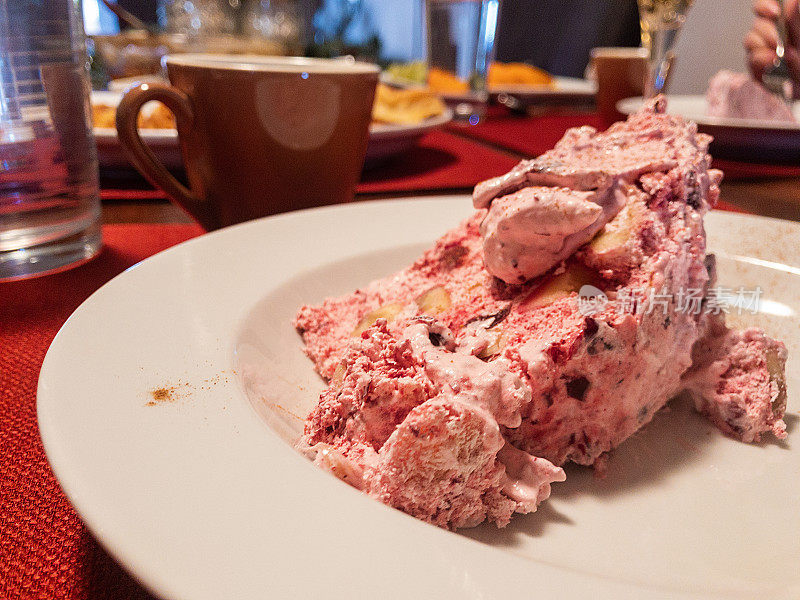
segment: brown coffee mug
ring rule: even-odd
[[[335,60],[275,57],[187,54],[166,56],[163,60],[171,85],[142,84],[127,91],[117,109],[116,122],[119,138],[137,170],[208,230],[285,211],[351,201],[362,167],[368,141],[372,104],[380,70],[373,65],[339,59]],[[144,103],[155,100],[163,103],[174,113],[189,189],[169,173],[142,141],[137,128],[137,117]]]
[[[648,71],[648,57],[647,50],[643,48],[594,48],[591,52],[591,67],[594,71],[598,86],[596,100],[598,112],[605,122],[610,124],[625,117],[617,109],[617,103],[625,98],[643,95]]]

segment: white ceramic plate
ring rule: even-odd
[[[707,108],[705,97],[688,95],[668,95],[667,113],[679,115],[696,122],[700,131],[710,134],[715,138],[710,151],[716,156],[758,162],[773,161],[796,164],[800,163],[800,102],[795,102],[793,108],[795,116],[799,122],[795,124],[778,123],[760,120],[714,118],[706,116]],[[618,110],[624,114],[631,114],[641,107],[643,100],[639,97],[624,99],[617,104]]]
[[[555,76],[555,85],[508,85],[492,87],[489,92],[494,97],[504,94],[515,97],[527,103],[543,101],[580,101],[593,99],[597,90],[597,85],[595,81],[585,79]],[[398,87],[409,88],[425,87],[418,83],[398,78],[385,72],[381,74],[381,79],[384,83]],[[441,97],[451,104],[461,102],[469,102],[471,98],[469,94],[449,93],[438,93]]]
[[[169,168],[182,168],[182,158],[176,129],[168,129],[140,129],[140,135],[145,143],[151,148],[161,162]],[[116,128],[93,127],[93,131],[97,146],[99,164],[104,167],[131,167],[131,164],[117,136]],[[117,106],[123,94],[123,91],[91,91],[91,101],[93,105]],[[149,111],[154,107],[156,103],[148,103],[142,108],[145,113]]]
[[[412,125],[398,125],[374,124],[370,126],[370,137],[366,153],[365,161],[367,168],[402,153],[413,147],[424,134],[434,129],[441,127],[452,119],[452,113],[449,109],[442,114],[428,119],[421,123]],[[140,133],[142,138],[151,148],[159,159],[169,168],[179,168],[183,165],[176,129],[141,129]],[[97,143],[99,164],[105,167],[130,167],[130,163],[118,139],[116,129],[94,127],[94,135]],[[116,106],[121,99],[122,91],[92,91],[92,103]],[[152,104],[146,104],[142,110],[151,110]]]
[[[708,217],[710,247],[718,251],[722,285],[762,286],[763,313],[740,318],[784,339],[790,348],[788,442],[746,445],[723,436],[679,400],[613,454],[607,479],[597,479],[586,469],[568,467],[568,481],[554,486],[552,498],[534,514],[516,517],[504,531],[487,524],[458,534],[432,527],[368,498],[313,465],[291,448],[301,429],[300,419],[314,404],[321,385],[290,322],[299,305],[346,292],[409,263],[427,245],[471,210],[468,196],[360,203],[287,214],[236,226],[197,238],[154,256],[110,281],[76,310],[53,341],[42,367],[38,392],[39,425],[47,456],[66,494],[99,541],[148,588],[166,597],[195,600],[227,598],[525,598],[607,599],[746,598],[796,599],[800,594],[800,510],[799,378],[800,368],[800,228],[797,224],[716,212]]]
[[[370,126],[370,137],[365,158],[365,167],[369,168],[397,155],[402,154],[414,146],[425,133],[441,127],[452,120],[453,112],[448,108],[442,114],[427,119],[421,123],[410,125],[374,124]]]
[[[565,77],[555,77],[555,86],[511,85],[493,87],[490,91],[493,96],[504,94],[515,97],[522,101],[529,103],[549,101],[560,101],[558,102],[591,100],[595,97],[597,90],[597,85],[595,81],[585,79]]]

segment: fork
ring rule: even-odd
[[[784,13],[783,0],[777,0],[780,10],[780,15],[777,22],[778,36],[778,40],[776,48],[776,57],[773,63],[764,72],[762,76],[762,82],[767,89],[779,97],[791,106],[793,98],[793,87],[791,78],[785,58],[786,26]]]

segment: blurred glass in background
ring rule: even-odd
[[[294,0],[246,0],[241,21],[241,33],[246,36],[275,40],[289,48],[294,49],[300,46],[304,37],[304,18],[301,3]]]
[[[474,125],[478,122],[485,112],[489,97],[486,82],[487,69],[494,56],[494,49],[500,6],[499,0],[426,0],[427,77],[429,85],[435,89],[445,91],[453,99],[454,113],[457,118],[465,120]]]
[[[118,20],[116,16],[101,0],[83,0],[83,17],[85,34],[91,36],[93,35],[112,34],[118,33],[120,29]]]
[[[312,18],[312,38],[306,46],[306,54],[310,56],[331,57],[350,55],[366,60],[377,61],[381,53],[381,43],[379,33],[374,21],[371,6],[363,0],[320,0],[320,4]]]

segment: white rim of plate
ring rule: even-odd
[[[293,472],[300,471],[312,481],[315,497],[290,497],[283,505],[280,494],[272,496],[272,505],[301,512],[297,516],[317,535],[330,535],[327,541],[341,544],[332,551],[324,544],[286,547],[292,521],[285,516],[275,522],[276,536],[264,538],[264,542],[275,547],[269,562],[257,568],[269,571],[275,596],[296,597],[299,584],[306,589],[330,589],[327,577],[336,575],[335,583],[348,582],[350,592],[357,594],[365,585],[354,564],[380,571],[387,568],[385,552],[391,548],[404,547],[404,553],[391,555],[397,567],[380,583],[387,597],[406,597],[408,577],[412,573],[415,581],[427,581],[432,587],[414,591],[421,597],[435,597],[434,588],[476,597],[509,597],[523,581],[555,594],[575,590],[575,597],[605,593],[614,598],[682,598],[697,597],[694,593],[660,589],[603,577],[545,562],[525,559],[511,552],[498,552],[472,540],[432,527],[356,493],[345,484],[323,473],[293,450],[258,419],[254,412],[246,412],[253,421],[239,422],[242,437],[256,432],[261,443],[254,450],[268,449],[271,453],[260,457],[278,460]],[[90,491],[104,488],[103,482],[87,478],[85,467],[69,449],[83,442],[82,436],[92,434],[86,431],[77,437],[59,429],[63,426],[55,417],[56,408],[73,415],[72,405],[66,406],[59,397],[61,386],[52,364],[67,360],[59,356],[64,344],[84,344],[89,355],[83,357],[82,370],[96,368],[91,361],[92,340],[82,336],[79,324],[116,294],[131,295],[130,284],[145,283],[152,272],[201,260],[204,253],[224,257],[245,240],[269,240],[270,234],[307,226],[309,220],[318,222],[313,226],[330,228],[330,218],[338,212],[347,220],[359,214],[373,217],[395,209],[408,209],[411,205],[422,214],[427,214],[435,204],[442,203],[440,210],[468,202],[468,195],[369,202],[295,212],[231,227],[180,244],[145,260],[105,284],[79,307],[58,333],[45,359],[40,378],[37,405],[40,428],[48,458],[67,495],[102,544],[156,593],[186,598],[214,598],[214,588],[226,572],[205,571],[180,574],[170,568],[174,560],[203,560],[203,555],[183,557],[162,556],[152,550],[173,547],[171,539],[132,540],[126,533],[126,525],[132,535],[147,522],[148,514],[137,515],[124,512],[127,524],[123,526],[115,518],[114,507],[97,502]],[[214,533],[221,535],[219,544],[236,543],[223,535],[228,523],[226,514],[219,514],[215,522],[197,523],[198,529],[182,533],[198,540]],[[225,349],[220,359],[223,366],[234,364],[229,344],[238,334],[235,327],[242,327],[241,313],[237,312],[225,318],[240,325],[224,330],[229,339],[216,341]],[[201,505],[203,496],[196,489],[184,490],[179,486],[160,489],[160,493],[179,493]],[[776,220],[725,214],[718,216],[734,223],[762,222],[771,227]],[[296,572],[299,563],[301,568],[312,569],[321,581],[291,581],[291,574]],[[160,306],[170,305],[183,296],[171,298],[168,290],[180,288],[169,286],[164,290],[154,290]],[[377,232],[365,234],[377,246],[394,247]],[[301,511],[322,510],[335,501],[342,512],[330,515]],[[222,394],[243,394],[238,382],[223,385]],[[383,527],[390,529],[392,544],[387,546],[383,537],[371,534]],[[75,381],[66,383],[67,387],[89,385],[89,380],[74,372]],[[184,418],[204,409],[198,405],[177,416]],[[146,473],[131,474],[136,477],[151,477],[145,463],[139,467]],[[213,540],[204,540],[220,552],[227,551]],[[367,530],[360,533],[349,525],[356,521]],[[249,282],[253,279],[243,272],[233,278]],[[250,482],[242,482],[234,472],[232,478],[247,489]],[[121,425],[109,422],[108,427],[117,427],[104,435],[112,435]],[[103,377],[114,379],[117,374],[101,371]],[[247,456],[235,455],[246,467]],[[131,364],[126,368],[134,373],[139,366]],[[187,460],[197,462],[201,457],[188,456]],[[247,526],[258,529],[264,524],[254,523]],[[193,511],[196,507],[190,505],[181,510]],[[140,313],[140,318],[152,318],[150,314]],[[235,309],[250,311],[252,305]],[[93,446],[92,455],[103,450]],[[74,367],[74,353],[68,361]],[[101,394],[113,393],[113,386]],[[197,425],[202,428],[202,419],[196,419]],[[244,397],[240,401],[252,408]],[[239,261],[234,272],[241,271]],[[271,518],[262,512],[265,521]]]
[[[789,133],[800,132],[800,123],[795,124],[746,119],[709,117],[704,115],[686,115],[671,108],[671,101],[688,101],[705,102],[705,97],[700,95],[667,95],[667,114],[679,114],[693,121],[702,126],[752,130],[770,130]],[[620,100],[617,104],[617,111],[627,115],[634,114],[643,104],[645,100],[641,97],[632,97]],[[800,101],[795,101],[794,106],[795,115],[800,109]]]

